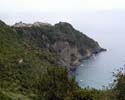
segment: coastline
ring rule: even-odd
[[[70,73],[74,73],[79,65],[80,65],[82,61],[88,59],[94,55],[96,55],[102,52],[106,52],[108,50],[104,48],[99,48],[101,49],[97,49],[90,53],[89,52],[89,56],[88,53],[86,56],[82,56],[82,58],[77,61],[77,63],[72,66],[71,65],[70,72]]]

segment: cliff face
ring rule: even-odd
[[[45,48],[51,52],[52,53],[54,53],[59,57],[57,63],[61,65],[62,66],[68,66],[69,68],[69,69],[73,70],[73,66],[79,64],[79,61],[84,58],[91,56],[93,53],[97,53],[101,51],[102,51],[102,49],[97,42],[90,38],[84,34],[80,32],[73,28],[70,24],[65,22],[61,22],[57,24],[53,25],[47,23],[43,23],[37,22],[38,23],[30,24],[21,23],[17,23],[12,27],[15,29],[19,36],[20,41],[23,41],[23,43],[29,45],[29,46],[33,46],[36,48]]]

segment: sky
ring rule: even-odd
[[[107,11],[125,10],[125,0],[0,0],[0,13],[7,13],[14,12],[12,13],[16,12],[14,13],[21,12],[80,12],[97,11],[102,11],[109,10]]]
[[[114,30],[115,29],[121,30],[122,29],[118,29],[118,25],[121,26],[125,26],[125,20],[124,22],[125,16],[125,0],[0,0],[0,20],[4,21],[6,24],[11,25],[15,24],[17,22],[24,21],[22,22],[28,23],[32,23],[38,21],[43,22],[47,22],[53,24],[60,22],[58,21],[68,22],[72,24],[73,26],[82,31],[88,33],[95,32],[98,30],[99,33],[108,31],[112,29]],[[106,30],[105,30],[106,27],[107,30]],[[114,31],[117,32],[117,30]]]

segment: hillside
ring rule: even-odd
[[[117,77],[116,84],[115,88],[114,86],[109,90],[105,90],[85,89],[81,89],[77,84],[74,77],[69,77],[69,71],[72,71],[73,66],[80,60],[90,56],[104,50],[99,45],[99,44],[92,39],[80,32],[74,29],[70,24],[62,22],[54,25],[51,25],[47,23],[42,23],[38,22],[34,24],[17,23],[16,25],[10,27],[4,23],[5,22],[0,21],[0,100],[125,100],[124,92],[125,94],[125,87],[124,82],[125,76],[121,74],[116,75]]]

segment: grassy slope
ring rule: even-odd
[[[24,94],[28,92],[28,94],[33,94],[32,85],[36,83],[38,80],[35,78],[40,76],[37,75],[42,75],[46,70],[49,66],[53,67],[57,65],[51,64],[52,61],[53,63],[56,58],[56,56],[54,60],[53,57],[54,55],[43,49],[35,49],[32,47],[26,47],[24,43],[20,41],[19,40],[19,36],[14,29],[13,29],[6,25],[2,22],[0,22],[0,89],[1,93],[5,94],[9,96],[9,93],[11,96],[9,97],[17,96],[21,97],[21,94],[23,98],[23,94],[21,93],[25,93]],[[21,60],[23,60],[22,64],[18,62]],[[13,94],[16,93],[17,95]],[[17,97],[13,97],[15,98]]]

